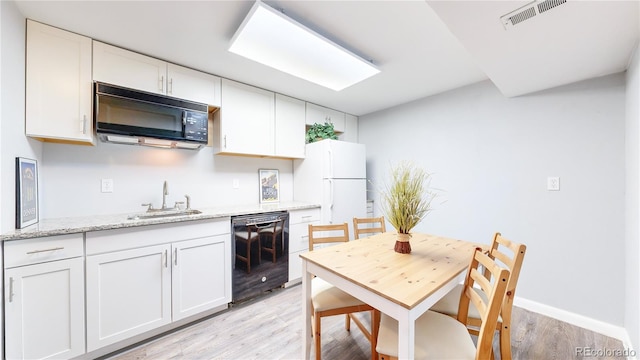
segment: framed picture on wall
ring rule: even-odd
[[[36,160],[17,157],[16,160],[16,228],[21,229],[38,222],[38,173]]]
[[[274,169],[259,169],[260,199],[260,203],[270,203],[279,202],[280,198],[279,185],[279,171]]]

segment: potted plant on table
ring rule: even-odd
[[[334,129],[334,124],[326,122],[324,124],[316,123],[310,126],[306,133],[305,140],[306,138],[306,143],[310,143],[321,140],[326,139],[331,139],[336,140],[338,139]]]
[[[422,169],[409,162],[401,162],[391,170],[391,182],[383,190],[381,194],[382,210],[386,218],[396,230],[398,237],[394,246],[394,250],[399,253],[407,254],[411,252],[411,247],[409,241],[411,235],[410,231],[431,211],[431,203],[436,194],[430,189],[430,179],[431,175],[427,173]]]

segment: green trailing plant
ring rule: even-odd
[[[310,143],[314,142],[318,140],[327,139],[331,139],[336,140],[338,139],[334,129],[334,124],[326,122],[324,124],[316,123],[310,126],[306,133],[305,140],[306,138],[306,143]]]
[[[404,161],[392,168],[390,183],[386,185],[381,194],[381,207],[385,217],[396,230],[403,239],[396,242],[395,251],[402,253],[410,253],[411,249],[408,240],[411,231],[431,210],[431,203],[436,194],[431,190],[430,185],[431,175],[421,168],[416,166],[412,163]],[[400,235],[405,233],[405,237]]]

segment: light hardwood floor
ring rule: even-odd
[[[278,289],[269,294],[234,307],[207,319],[118,353],[105,357],[112,360],[202,359],[300,359],[302,343],[301,286],[294,286],[287,289]],[[593,350],[622,350],[622,343],[617,340],[519,308],[514,308],[512,320],[512,346],[514,359],[580,359],[585,358],[576,352],[576,347],[587,347]],[[355,325],[349,333],[344,328],[344,316],[335,316],[323,319],[322,357],[326,360],[338,359],[365,360],[370,359],[368,342]]]

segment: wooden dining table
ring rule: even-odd
[[[399,325],[398,352],[398,359],[414,359],[415,320],[446,294],[454,288],[469,265],[475,247],[488,247],[480,244],[433,235],[413,233],[410,242],[412,251],[409,255],[394,252],[396,233],[388,232],[312,251],[300,255],[302,260],[303,317],[305,321],[303,329],[304,345],[302,350],[304,359],[308,359],[311,345],[311,280],[313,275],[317,276],[384,313],[396,319]]]

